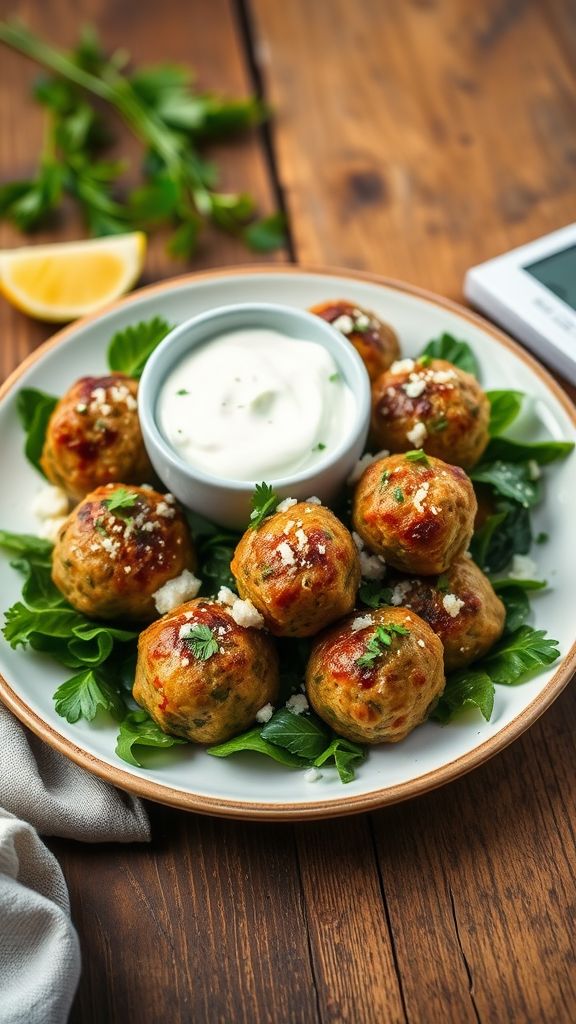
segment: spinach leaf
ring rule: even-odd
[[[126,709],[123,699],[102,673],[92,669],[85,669],[74,676],[59,686],[54,695],[55,706],[56,712],[72,724],[83,718],[89,721],[93,720],[99,708],[109,712],[115,717],[121,719],[125,713]]]
[[[508,464],[532,461],[542,466],[566,457],[574,450],[574,443],[562,441],[550,441],[530,443],[519,442],[503,437],[492,437],[482,457],[482,463],[500,460]]]
[[[427,355],[433,358],[447,360],[454,365],[478,378],[480,377],[480,368],[477,360],[472,350],[467,342],[455,338],[447,333],[443,333],[439,338],[431,340],[423,349],[419,356]]]
[[[12,553],[20,555],[30,563],[36,565],[42,565],[50,567],[53,548],[53,543],[33,535],[16,533],[0,530],[0,547],[4,548]]]
[[[502,434],[507,427],[516,419],[520,411],[524,397],[524,393],[516,390],[494,390],[486,392],[491,407],[490,411],[489,432],[492,437]]]
[[[557,641],[546,636],[546,631],[523,626],[515,632],[506,637],[481,661],[480,665],[490,676],[493,682],[508,685],[514,685],[522,681],[529,674],[540,668],[550,665],[560,656]]]
[[[524,462],[506,462],[499,459],[495,461],[484,461],[472,469],[469,474],[473,482],[489,484],[499,493],[506,497],[510,498],[526,508],[532,507],[540,500],[541,490],[538,481],[533,480],[529,465]]]
[[[288,750],[292,753],[307,760],[312,760],[325,750],[328,740],[327,730],[316,716],[308,715],[296,715],[287,708],[283,708],[275,713],[268,723],[261,730],[262,739]]]
[[[542,580],[524,579],[516,579],[511,577],[507,577],[502,579],[492,579],[491,582],[493,588],[496,593],[501,593],[509,589],[514,589],[519,588],[525,591],[539,590],[544,589],[547,585],[547,581]]]
[[[384,586],[381,581],[371,579],[362,581],[358,594],[360,601],[365,605],[372,608],[379,608],[384,605],[389,604],[392,596],[392,588],[388,586]]]
[[[285,749],[263,739],[261,735],[261,727],[256,727],[224,743],[206,748],[206,753],[218,757],[227,757],[233,754],[244,751],[251,751],[263,754],[288,767],[302,767],[306,765],[306,761]]]
[[[40,465],[40,460],[45,440],[48,422],[58,402],[57,398],[36,389],[24,388],[18,393],[17,402],[17,411],[23,426],[26,436],[24,451],[27,459],[44,477],[45,475]]]
[[[506,609],[506,616],[503,636],[509,635],[515,632],[526,622],[530,612],[530,603],[525,591],[517,586],[504,589],[499,595]]]
[[[502,500],[496,503],[496,512],[475,532],[470,545],[471,554],[478,566],[486,571],[495,572],[501,571],[507,566],[514,554],[526,554],[530,549],[532,538],[529,510],[516,502]]]
[[[198,542],[199,561],[201,566],[202,590],[202,595],[213,595],[218,593],[220,587],[225,586],[234,590],[237,584],[231,570],[230,565],[239,537],[233,534],[222,533],[216,534]]]
[[[164,749],[179,745],[186,744],[186,740],[164,733],[143,709],[127,713],[121,722],[115,751],[118,757],[132,765],[140,767],[144,767],[141,761],[137,759],[133,747],[151,747]]]
[[[110,341],[107,354],[110,370],[122,372],[133,378],[139,378],[150,355],[171,330],[174,326],[161,317],[155,317],[148,321],[143,321],[134,326],[129,326],[115,333]]]
[[[320,767],[333,761],[339,775],[341,782],[345,784],[351,782],[355,777],[354,767],[363,761],[366,755],[365,750],[357,744],[345,738],[333,734],[330,744],[315,760],[313,765]]]
[[[486,721],[490,720],[493,710],[495,691],[494,683],[486,672],[479,668],[471,667],[452,674],[447,679],[445,689],[430,717],[435,720],[446,724],[459,709],[471,706],[478,708]]]

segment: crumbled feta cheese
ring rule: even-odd
[[[424,501],[428,493],[429,489],[429,482],[425,482],[418,488],[413,497],[413,503],[416,508],[418,512],[423,513],[424,511],[423,501]]]
[[[399,606],[403,604],[405,598],[413,586],[410,581],[400,581],[394,586],[390,600],[390,603],[395,606]]]
[[[306,503],[311,504],[317,505],[321,505],[322,503],[320,498],[314,495],[305,499]]]
[[[301,552],[305,549],[308,543],[308,539],[307,535],[303,529],[299,528],[296,532],[295,535],[298,542],[298,548]]]
[[[181,663],[182,667],[188,667],[190,663],[190,659],[188,657],[185,657],[181,658]]]
[[[293,550],[287,542],[284,541],[278,545],[277,550],[283,565],[288,566],[295,563],[295,555]]]
[[[313,783],[319,780],[322,776],[322,772],[315,766],[310,766],[304,773],[304,778],[307,783]]]
[[[317,547],[318,553],[323,555],[326,551],[326,545],[324,544],[318,544]]]
[[[352,537],[356,546],[359,552],[364,549],[365,545],[363,540],[357,532],[353,531],[352,533]]]
[[[539,479],[541,475],[541,471],[539,465],[535,460],[532,459],[528,461],[528,466],[529,476],[530,480],[534,481]]]
[[[371,323],[370,317],[364,313],[360,311],[355,311],[355,326],[360,330],[367,330]]]
[[[152,595],[157,610],[162,616],[187,601],[196,597],[201,587],[201,580],[186,568],[180,575],[168,581]]]
[[[129,411],[134,411],[137,407],[137,401],[135,397],[129,393],[126,398],[125,403]]]
[[[298,693],[291,696],[286,702],[286,706],[294,715],[299,715],[308,710],[309,704],[306,696],[302,693]]]
[[[244,600],[237,598],[231,607],[230,613],[235,622],[239,625],[246,628],[262,628],[264,624],[264,618],[249,599]]]
[[[384,577],[386,570],[385,563],[381,556],[368,554],[364,549],[360,553],[360,558],[361,574],[364,579],[380,579]]]
[[[239,596],[226,586],[221,586],[218,592],[217,597],[217,601],[222,604],[232,606]]]
[[[348,334],[352,332],[354,328],[354,322],[350,316],[346,314],[342,314],[333,321],[331,323],[332,327],[344,334]]]
[[[427,430],[425,424],[421,421],[417,421],[412,429],[406,433],[407,439],[417,448],[421,448],[427,436]]]
[[[101,415],[106,416],[110,415],[112,411],[112,407],[110,404],[106,403],[101,403],[99,412],[100,411]]]
[[[399,374],[413,371],[415,366],[414,360],[410,358],[405,358],[405,359],[394,361],[390,367],[390,372],[394,374]]]
[[[75,411],[79,414],[81,415],[85,415],[86,414],[88,410],[88,406],[84,403],[78,403],[75,407]]]
[[[165,500],[158,502],[155,508],[156,514],[164,518],[172,519],[175,515],[175,509]]]
[[[434,370],[430,375],[432,380],[436,383],[441,384],[445,384],[456,378],[457,376],[454,370]]]
[[[509,577],[520,579],[529,579],[537,578],[538,570],[538,566],[529,556],[517,554],[513,556]]]
[[[101,387],[97,387],[92,390],[90,397],[95,405],[100,405],[106,401],[106,390]]]
[[[277,505],[276,510],[278,512],[282,512],[286,511],[294,505],[297,504],[297,499],[289,497],[286,498]]]
[[[69,513],[69,501],[67,496],[63,490],[58,487],[49,485],[45,487],[36,494],[32,502],[32,511],[35,516],[42,520],[65,516]]]
[[[287,536],[291,531],[295,524],[295,520],[289,520],[284,528],[283,533]]]
[[[264,724],[268,722],[271,718],[274,712],[273,704],[268,703],[258,710],[255,717],[257,722]]]
[[[63,516],[61,517],[53,517],[42,521],[37,532],[40,537],[55,543],[58,537],[59,532],[61,528],[67,520],[68,516]]]
[[[459,614],[461,609],[464,605],[464,601],[452,593],[444,594],[442,601],[443,607],[452,618],[454,618]]]
[[[112,559],[116,558],[120,545],[119,541],[118,541],[106,536],[102,536],[100,540],[100,544],[109,555]]]
[[[386,457],[391,453],[387,450],[383,450],[375,454],[366,453],[360,458],[352,470],[346,482],[349,486],[355,484],[360,478],[365,470],[374,462],[382,458]]]
[[[351,626],[352,631],[357,631],[361,629],[367,628],[373,624],[373,620],[371,614],[367,614],[363,616],[357,616],[353,621]]]
[[[408,397],[413,398],[419,397],[426,389],[426,383],[424,379],[416,377],[416,375],[410,375],[416,379],[410,379],[409,381],[402,385],[402,387]]]
[[[124,569],[125,574],[130,574],[132,570],[132,568],[130,565],[126,565],[125,564]]]
[[[426,646],[424,640],[420,639],[418,639],[417,642],[418,646],[422,648],[426,648],[424,647]]]

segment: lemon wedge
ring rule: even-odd
[[[11,304],[34,318],[52,322],[66,322],[93,312],[122,295],[132,287],[141,274],[146,250],[146,236],[142,231],[89,240],[24,247],[0,252],[0,290]]]

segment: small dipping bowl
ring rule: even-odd
[[[158,424],[157,410],[160,393],[166,379],[179,362],[195,348],[232,331],[254,328],[268,328],[295,340],[314,342],[324,347],[332,357],[354,397],[355,409],[349,433],[334,450],[328,452],[313,465],[287,476],[266,480],[281,497],[291,497],[301,500],[316,494],[324,503],[330,503],[336,496],[364,450],[370,418],[370,386],[367,371],[358,353],[346,338],[321,318],[302,310],[277,304],[252,303],[226,306],[199,315],[179,325],[161,343],[147,362],[140,383],[138,399],[139,416],[144,442],[152,464],[161,481],[184,506],[227,528],[242,529],[248,526],[255,484],[263,482],[228,479],[195,468],[182,459],[165,437]]]

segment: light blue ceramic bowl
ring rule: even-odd
[[[274,304],[252,303],[220,307],[182,323],[167,336],[147,362],[140,384],[138,401],[140,421],[145,445],[154,468],[160,479],[183,505],[226,527],[240,529],[248,525],[254,485],[262,481],[230,480],[206,473],[187,464],[171,446],[158,426],[157,405],[162,385],[175,366],[191,349],[227,332],[255,327],[272,329],[296,340],[308,340],[322,345],[332,355],[340,372],[355,396],[356,410],[349,436],[313,466],[292,475],[267,481],[281,496],[303,499],[315,494],[327,504],[334,498],[361,455],[365,445],[370,417],[370,386],[367,371],[359,355],[347,339],[321,318],[299,309]]]

